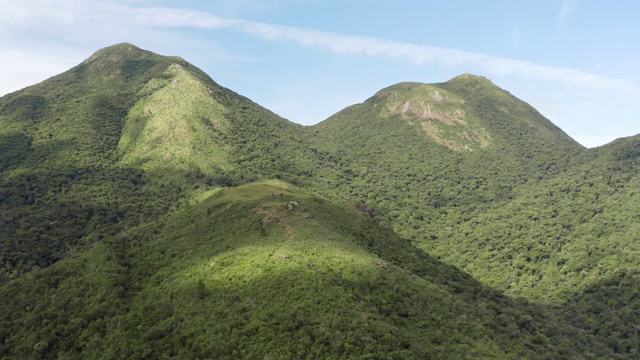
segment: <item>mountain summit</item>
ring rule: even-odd
[[[372,117],[404,119],[405,126],[411,126],[433,141],[451,150],[467,152],[488,148],[509,149],[509,151],[530,151],[534,147],[554,149],[558,151],[576,151],[582,147],[533,108],[492,83],[488,78],[464,73],[444,83],[434,84],[412,83],[400,83],[381,90],[362,104],[346,109],[349,114],[356,112],[367,113],[367,123],[375,122]],[[355,125],[354,120],[346,121],[341,119],[352,116],[341,112],[320,124],[318,128],[345,127]]]

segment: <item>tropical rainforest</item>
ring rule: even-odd
[[[221,86],[183,58],[161,56],[125,43],[102,49],[77,66],[57,76],[0,98],[0,358],[18,359],[640,359],[640,135],[616,140],[599,148],[585,149],[532,107],[483,77],[466,73],[441,84],[403,83],[390,86],[312,126],[298,125]]]

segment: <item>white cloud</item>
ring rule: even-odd
[[[217,29],[223,28],[235,30],[249,35],[271,41],[289,41],[308,47],[340,54],[364,55],[411,62],[417,65],[436,64],[450,67],[459,66],[475,67],[490,76],[503,77],[516,77],[522,79],[534,80],[561,81],[564,85],[597,87],[606,86],[623,87],[640,95],[640,87],[636,84],[628,81],[601,76],[570,68],[544,65],[461,50],[428,45],[397,42],[374,37],[348,35],[310,29],[233,19],[227,19],[202,11],[161,7],[144,7],[114,2],[81,1],[73,0],[71,6],[67,3],[63,6],[58,1],[43,1],[38,7],[30,1],[25,2],[38,10],[25,12],[26,7],[23,2],[7,7],[12,10],[0,16],[0,20],[4,21],[13,16],[13,21],[3,25],[7,27],[43,23],[50,26],[63,25],[71,29],[66,31],[73,40],[82,43],[89,42],[84,37],[73,33],[87,33],[86,29],[91,29],[96,36],[107,31],[121,33],[154,28],[192,28]],[[575,8],[570,0],[564,0],[560,14],[560,19],[564,19]]]
[[[0,54],[0,66],[10,70],[3,73],[0,83],[0,94],[19,89],[61,72],[80,62],[99,47],[123,41],[133,42],[162,53],[181,55],[190,54],[188,59],[211,63],[211,56],[219,60],[234,58],[239,54],[231,54],[212,37],[185,36],[186,32],[173,29],[203,29],[213,31],[225,29],[259,39],[293,43],[308,48],[341,55],[358,55],[416,65],[428,72],[433,69],[450,73],[473,72],[489,77],[525,100],[543,96],[556,100],[545,113],[585,145],[591,145],[600,139],[610,138],[614,132],[608,119],[613,113],[625,133],[639,132],[636,101],[640,96],[640,86],[634,82],[597,75],[573,68],[552,66],[450,48],[393,41],[375,37],[358,36],[311,29],[228,18],[197,10],[144,6],[148,1],[130,0],[69,0],[64,2],[49,0],[24,0],[18,1],[0,0]],[[558,26],[562,26],[576,7],[571,0],[565,0],[558,14]],[[295,121],[303,110],[285,105],[279,107],[291,113],[283,114]],[[516,43],[522,39],[522,29],[516,28],[512,34]],[[598,133],[600,137],[590,139],[578,136],[583,133]],[[353,95],[356,89],[342,89],[342,96]],[[294,94],[297,98],[294,102],[305,103],[304,94]],[[323,97],[314,93],[313,97]]]
[[[501,77],[513,76],[523,79],[562,81],[564,85],[601,87],[606,86],[622,87],[640,94],[640,87],[633,82],[601,76],[570,68],[542,65],[524,61],[492,56],[485,54],[421,44],[402,43],[373,37],[347,35],[324,31],[265,23],[221,18],[206,12],[165,8],[141,8],[135,10],[136,14],[134,20],[138,24],[146,26],[171,27],[194,27],[214,29],[223,28],[235,29],[249,35],[272,41],[291,41],[308,47],[340,54],[356,54],[385,57],[397,60],[409,61],[419,65],[434,63],[446,66],[474,66],[485,71],[491,75]],[[564,3],[562,13],[569,13],[573,7],[568,0]]]
[[[576,9],[576,7],[573,1],[574,0],[563,0],[557,22],[557,26],[561,29],[565,26],[570,14],[574,12]]]
[[[131,11],[133,14],[133,22],[137,25],[143,27],[196,27],[213,29],[225,27],[230,27],[240,22],[236,20],[230,20],[218,17],[211,14],[195,10],[163,8],[136,8]]]

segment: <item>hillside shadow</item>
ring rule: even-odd
[[[8,165],[0,175],[0,208],[2,215],[0,222],[0,264],[0,283],[36,268],[44,268],[64,258],[70,250],[93,242],[151,220],[175,207],[181,190],[170,184],[162,188],[154,183],[154,179],[138,169],[112,165],[105,157],[89,161],[90,157],[79,161],[70,160],[64,152],[77,147],[74,141],[56,141],[32,147],[24,135],[0,137],[0,146],[6,142],[14,145],[0,155],[1,165]],[[19,172],[10,171],[19,167]],[[14,157],[14,153],[21,153]]]
[[[29,137],[23,134],[7,134],[5,135],[0,135],[0,154],[0,173],[7,170],[21,166],[29,156],[31,152],[31,141]]]
[[[606,358],[639,359],[640,341],[639,331],[640,315],[640,278],[636,271],[617,271],[614,276],[600,280],[582,291],[574,294],[564,303],[558,306],[541,306],[544,311],[557,319],[557,332],[564,336],[574,336],[578,333],[587,342],[574,344],[587,359]]]

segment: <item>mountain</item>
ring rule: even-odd
[[[0,143],[2,147],[0,158],[0,205],[3,213],[0,234],[0,258],[3,265],[0,279],[18,276],[25,271],[50,265],[63,257],[67,250],[93,237],[98,238],[121,230],[167,211],[177,199],[178,191],[162,192],[150,184],[155,181],[140,169],[119,165],[117,149],[125,119],[129,110],[139,99],[139,91],[147,81],[162,74],[171,63],[180,59],[162,57],[125,44],[100,51],[71,70],[38,84],[0,98]]]
[[[262,178],[272,178],[287,170],[294,176],[294,156],[302,145],[295,141],[302,127],[289,122],[245,98],[219,86],[205,74],[181,58],[159,56],[126,43],[99,50],[80,65],[41,83],[0,98],[0,208],[4,214],[0,228],[0,281],[36,267],[45,267],[57,261],[77,245],[110,235],[154,218],[219,186],[228,186]],[[256,157],[269,152],[278,164]],[[277,145],[287,142],[290,148]]]
[[[471,274],[484,283],[515,297],[521,297],[550,306],[549,311],[568,324],[577,324],[591,339],[604,338],[602,348],[608,350],[607,357],[618,353],[634,355],[640,341],[631,326],[638,318],[635,286],[639,281],[636,240],[638,236],[637,201],[638,136],[620,140],[596,149],[584,149],[531,107],[481,77],[465,74],[441,84],[398,84],[382,90],[363,103],[349,107],[316,126],[318,134],[317,146],[327,152],[334,150],[345,162],[338,162],[336,177],[318,177],[317,185],[325,194],[363,202],[375,209],[384,223],[428,253]]]
[[[7,358],[463,358],[634,359],[640,349],[638,301],[638,186],[639,136],[622,139],[596,149],[584,149],[536,110],[484,78],[468,73],[438,84],[400,83],[386,88],[314,126],[299,126],[222,86],[182,58],[160,56],[126,43],[100,50],[73,69],[40,83],[0,98],[0,295],[5,300],[0,306],[0,356]]]
[[[428,251],[444,256],[452,245],[447,242],[451,227],[491,208],[499,208],[516,197],[516,189],[527,184],[534,186],[543,180],[564,173],[570,166],[571,160],[586,150],[527,104],[500,89],[484,78],[466,74],[441,84],[402,83],[382,90],[361,104],[351,106],[312,128],[317,132],[313,143],[318,152],[331,154],[335,160],[330,173],[319,170],[315,178],[316,186],[332,196],[363,201],[376,208],[390,226],[404,236],[415,240]]]
[[[441,263],[377,224],[367,213],[352,205],[338,205],[271,184],[252,184],[217,192],[206,200],[183,211],[100,242],[41,271],[29,273],[1,289],[4,301],[2,327],[6,358],[162,358],[300,358],[454,358],[467,357],[502,358],[539,358],[538,353],[554,359],[576,354],[576,349],[552,342],[550,338],[563,338],[540,309],[498,294],[453,267]]]
[[[602,344],[600,356],[635,356],[639,342],[632,325],[638,318],[635,286],[638,282],[637,246],[637,186],[638,136],[620,140],[596,149],[584,149],[531,107],[481,77],[465,74],[441,84],[398,84],[382,90],[363,103],[348,108],[315,126],[319,134],[317,146],[327,152],[334,150],[345,162],[338,162],[336,177],[318,177],[317,185],[325,194],[362,202],[375,209],[384,223],[428,253],[471,274],[480,281],[515,297],[522,297],[551,307],[546,311],[557,314],[559,324],[578,324],[586,336]]]

